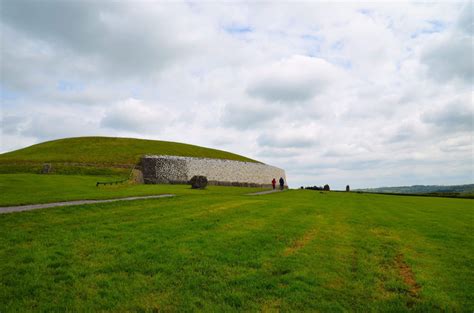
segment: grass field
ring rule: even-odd
[[[176,185],[160,185],[126,184],[111,185],[96,187],[96,181],[113,181],[121,177],[105,176],[58,175],[18,174],[0,174],[0,206],[8,206],[39,203],[45,203],[76,200],[89,199],[89,200],[119,198],[131,196],[142,196],[169,193],[180,195],[196,193],[198,191]],[[246,188],[247,192],[261,191],[261,188]],[[219,191],[232,192],[233,188]],[[214,186],[207,189],[213,190]]]
[[[262,196],[246,196],[248,188],[213,187],[206,190],[190,190],[188,186],[128,186],[112,191],[121,195],[147,191],[170,192],[179,195],[174,198],[56,208],[0,215],[0,312],[57,311],[135,311],[139,312],[216,311],[304,311],[341,312],[346,311],[373,312],[436,311],[473,312],[474,275],[473,200],[324,192],[305,190],[295,190]],[[24,196],[13,196],[14,188],[7,190],[9,202],[26,202],[37,197],[38,193],[30,193],[16,184],[18,193],[23,192]],[[69,181],[77,189],[70,195],[89,194],[88,177],[82,183]],[[43,191],[44,201],[55,198]],[[65,183],[59,177],[57,183]]]
[[[126,138],[102,137],[79,137],[77,138],[68,138],[45,142],[11,152],[5,153],[0,155],[0,165],[5,165],[12,164],[16,165],[24,163],[28,164],[59,163],[117,165],[131,165],[135,164],[139,161],[140,157],[146,154],[187,156],[192,157],[202,157],[224,159],[243,161],[256,162],[256,161],[234,153],[192,145],[180,143],[163,141]]]

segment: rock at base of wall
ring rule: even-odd
[[[137,169],[133,169],[130,178],[132,182],[140,184],[143,184],[144,182],[143,174],[141,170]]]
[[[208,181],[206,177],[204,176],[193,176],[190,181],[191,187],[194,189],[205,189],[208,184]]]

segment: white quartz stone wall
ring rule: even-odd
[[[246,184],[270,185],[273,178],[278,181],[281,176],[285,181],[287,187],[285,171],[279,168],[261,163],[236,161],[230,160],[203,158],[199,158],[172,156],[146,156],[141,160],[144,167],[144,180],[150,182],[178,182],[191,179],[193,176],[198,175],[206,176],[210,183],[226,183],[230,184],[235,183]]]

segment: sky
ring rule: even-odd
[[[473,2],[380,2],[376,3],[342,2],[254,2],[71,1],[0,0],[0,49],[1,153],[52,139],[82,136],[109,136],[142,138],[182,142],[231,151],[285,169],[290,187],[329,184],[332,189],[356,188],[424,184],[461,184],[474,182],[473,107]]]

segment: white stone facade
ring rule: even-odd
[[[193,176],[197,175],[206,176],[210,184],[223,185],[248,186],[271,186],[272,179],[275,178],[278,186],[279,177],[282,177],[287,185],[285,171],[279,168],[261,163],[247,162],[219,159],[201,158],[159,155],[153,156],[148,155],[142,158],[142,166],[145,183],[187,183]]]

